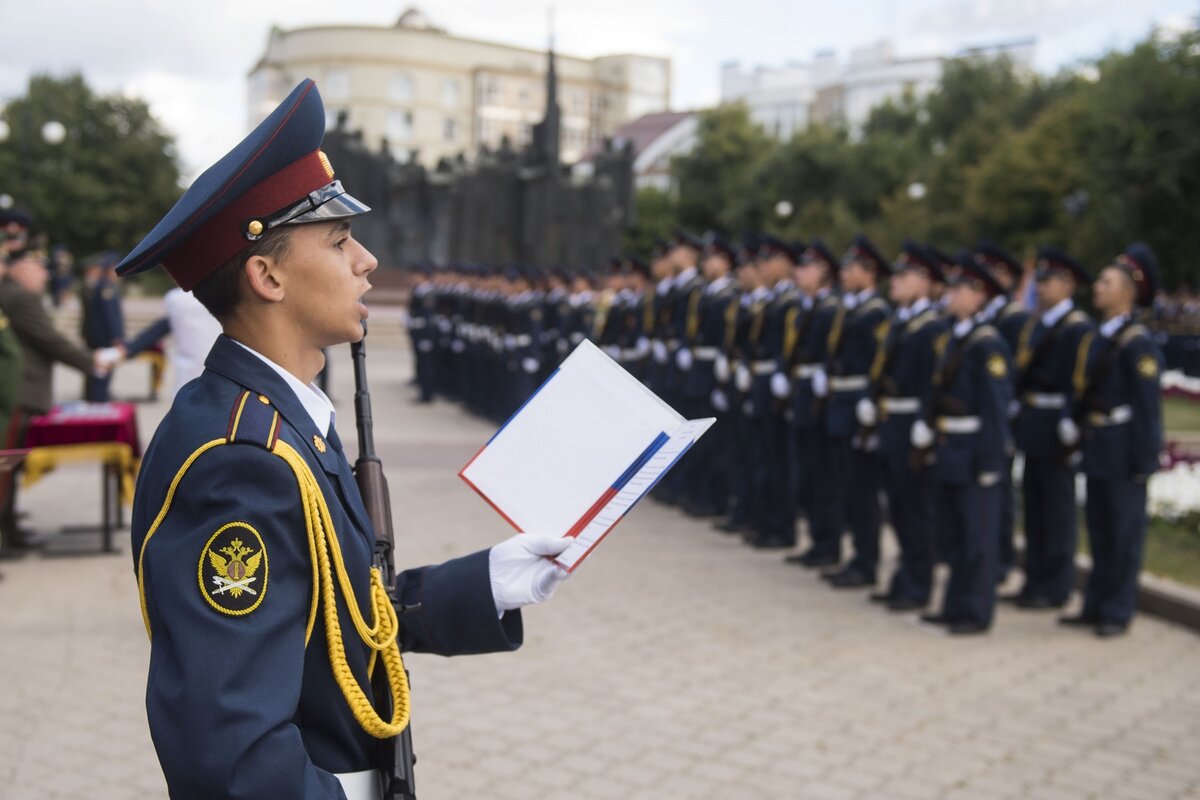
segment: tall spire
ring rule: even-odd
[[[533,143],[538,156],[546,163],[557,166],[559,162],[561,128],[559,107],[557,99],[557,87],[556,64],[554,49],[554,10],[552,6],[549,10],[549,38],[547,54],[548,59],[546,77],[546,107],[543,121],[535,126]]]

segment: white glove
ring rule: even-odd
[[[635,345],[635,349],[637,354],[637,358],[643,358],[649,354],[650,350],[650,342],[648,338],[643,336],[644,337],[639,337]]]
[[[512,334],[506,334],[503,338],[503,344],[505,349],[510,350],[516,349],[516,336]]]
[[[724,354],[719,354],[714,362],[714,376],[719,383],[728,383],[731,377],[731,370],[728,359]]]
[[[878,416],[875,404],[868,398],[865,397],[860,399],[856,405],[856,417],[859,423],[865,427],[872,427],[876,424]]]
[[[1009,419],[1015,419],[1019,413],[1021,408],[1021,404],[1019,400],[1011,400],[1006,411]]]
[[[659,339],[652,342],[652,352],[655,362],[662,364],[666,364],[669,359],[669,352],[665,343]]]
[[[928,424],[922,418],[914,422],[910,431],[910,441],[913,447],[923,450],[929,448],[933,443],[934,439],[934,435]]]
[[[122,350],[117,347],[106,347],[97,350],[95,354],[95,358],[100,367],[110,369],[122,360],[123,356]]]
[[[611,358],[616,361],[620,359],[620,348],[615,345],[608,345],[603,348],[605,353]]]
[[[819,398],[823,398],[827,396],[828,392],[828,380],[824,369],[819,369],[812,375],[812,389],[815,396]]]
[[[489,578],[494,601],[498,614],[549,599],[558,584],[568,577],[569,573],[557,565],[552,559],[562,553],[574,540],[568,537],[563,538],[523,533],[514,536],[492,547],[489,553]]]
[[[538,361],[530,357],[527,357],[522,359],[521,365],[523,370],[528,374],[533,374],[537,372],[540,366]]]
[[[779,399],[785,399],[789,397],[791,388],[787,376],[780,372],[777,372],[771,375],[770,387],[772,395]]]
[[[679,369],[685,371],[689,371],[693,363],[693,357],[689,348],[680,348],[676,354],[676,364]]]
[[[746,392],[750,390],[752,383],[752,376],[748,367],[744,364],[739,364],[736,369],[735,374],[735,387],[741,392]]]
[[[1076,423],[1071,417],[1065,417],[1060,419],[1057,425],[1057,434],[1062,444],[1068,447],[1073,447],[1079,442],[1080,436],[1080,432]]]
[[[725,392],[720,389],[714,389],[711,394],[710,399],[712,405],[715,410],[721,413],[726,413],[729,409],[729,403]]]

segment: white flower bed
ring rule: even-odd
[[[1177,463],[1172,469],[1156,473],[1149,478],[1147,489],[1148,511],[1151,516],[1171,521],[1178,521],[1190,515],[1200,515],[1200,464]]]

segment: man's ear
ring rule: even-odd
[[[269,256],[261,255],[254,255],[247,259],[244,268],[244,273],[252,293],[266,302],[281,302],[284,297],[284,289],[278,263]]]

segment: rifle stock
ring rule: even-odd
[[[367,382],[365,345],[366,325],[364,321],[364,339],[351,344],[355,378],[355,411],[359,453],[354,466],[355,478],[367,513],[375,532],[375,565],[381,569],[385,586],[395,590],[394,535],[388,486],[381,462],[375,453],[370,395]],[[388,800],[415,800],[415,783],[413,768],[416,760],[413,751],[410,723],[394,740],[381,742],[382,770],[385,777],[384,797]],[[378,668],[372,681],[376,705],[385,716],[391,712],[390,695],[384,670]]]

